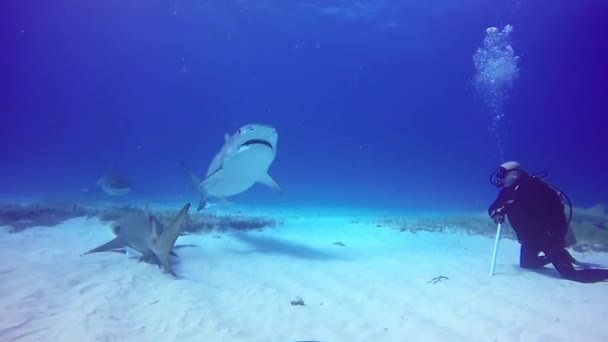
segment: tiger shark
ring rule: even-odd
[[[278,136],[276,129],[270,126],[255,124],[249,124],[238,129],[232,136],[226,133],[224,145],[212,160],[205,176],[202,180],[182,162],[181,166],[195,189],[200,193],[201,198],[197,211],[207,207],[207,201],[210,196],[222,199],[244,192],[256,183],[263,184],[278,191],[282,191],[274,179],[269,175],[268,170],[276,155]]]
[[[122,196],[130,192],[132,188],[131,182],[129,179],[115,171],[110,171],[101,176],[97,181],[96,184],[104,193],[110,196]]]
[[[176,276],[169,262],[169,255],[175,255],[172,251],[181,229],[187,223],[190,203],[186,203],[167,229],[147,210],[144,212],[134,212],[127,214],[115,222],[112,226],[112,231],[116,237],[112,240],[83,254],[84,255],[92,253],[109,251],[116,252],[125,247],[130,247],[142,253],[142,255],[139,261],[157,261],[160,266],[167,272],[176,277]]]

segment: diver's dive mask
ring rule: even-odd
[[[518,167],[509,170],[501,166],[495,170],[490,176],[490,183],[499,188],[506,186],[511,186],[519,178],[521,169]]]

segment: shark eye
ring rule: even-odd
[[[121,226],[117,225],[118,226],[114,226],[112,229],[112,231],[115,232],[113,233],[117,235],[120,231],[121,230]]]

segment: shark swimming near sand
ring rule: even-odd
[[[106,195],[113,196],[121,196],[125,195],[131,191],[132,187],[131,181],[123,175],[115,171],[109,171],[104,174],[99,178],[97,180],[96,184]]]
[[[175,255],[172,251],[182,228],[187,223],[190,203],[187,203],[167,228],[163,227],[157,218],[150,214],[148,210],[144,212],[135,212],[127,214],[115,222],[112,226],[112,230],[116,237],[112,240],[83,254],[84,255],[92,253],[110,251],[117,252],[126,247],[130,247],[142,253],[142,257],[138,261],[155,262],[167,272],[174,276],[176,276],[169,262],[169,255]]]
[[[208,206],[207,200],[210,196],[222,199],[244,192],[256,183],[263,184],[281,192],[281,189],[274,179],[269,175],[268,170],[276,155],[277,149],[278,133],[274,127],[255,124],[248,124],[239,129],[231,136],[226,133],[224,145],[211,161],[206,176],[202,180],[182,162],[181,166],[195,189],[200,193],[201,197],[197,212]]]

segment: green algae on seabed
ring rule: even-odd
[[[417,217],[382,216],[369,222],[379,228],[383,228],[396,229],[400,231],[415,234],[419,232],[436,232],[440,233],[457,232],[464,232],[469,235],[479,235],[493,238],[496,233],[496,224],[489,218],[480,215],[472,214],[472,215]],[[608,252],[608,230],[600,229],[591,224],[572,222],[572,228],[577,240],[577,244],[571,248],[578,252],[586,252],[590,251],[599,252]],[[502,237],[507,239],[516,240],[516,236],[508,222],[503,224]]]
[[[134,211],[140,211],[145,209],[129,207],[107,207],[103,208],[79,206],[75,204],[65,205],[45,205],[41,204],[23,205],[7,205],[0,205],[0,226],[7,226],[11,228],[10,233],[19,233],[29,228],[43,226],[47,227],[54,226],[68,219],[79,217],[98,217],[101,222],[113,222],[127,213]],[[189,221],[182,231],[186,233],[233,230],[260,230],[280,226],[282,222],[273,218],[264,216],[251,216],[240,214],[190,213]],[[164,224],[168,225],[178,210],[163,209],[150,211]]]
[[[20,205],[8,204],[0,205],[0,226],[7,226],[11,228],[10,233],[18,233],[30,228],[40,226],[54,226],[68,219],[79,217],[97,217],[103,222],[109,222],[114,221],[129,211],[145,209],[126,206],[120,207],[89,207],[72,204],[42,204]],[[467,234],[494,237],[497,226],[490,219],[480,214],[462,215],[435,215],[426,217],[388,216],[377,217],[366,220],[355,219],[350,223],[367,224],[373,227],[394,229],[415,234],[419,232],[463,232]],[[283,221],[270,216],[258,215],[247,215],[242,212],[221,214],[211,212],[191,213],[189,222],[183,230],[185,234],[191,233],[236,230],[261,230],[276,227],[282,225]],[[608,252],[608,230],[600,229],[592,224],[577,222],[571,222],[578,243],[572,248],[579,252],[593,251],[600,252]],[[152,211],[163,223],[168,224],[178,210],[165,209]],[[502,237],[514,240],[516,236],[507,222]]]
[[[89,213],[84,209],[75,205],[69,206],[59,206],[29,205],[25,206],[17,205],[5,204],[0,206],[0,226],[8,226],[11,228],[10,233],[16,233],[21,232],[28,228],[38,226],[53,226],[59,224],[64,221],[71,218],[85,216]]]

